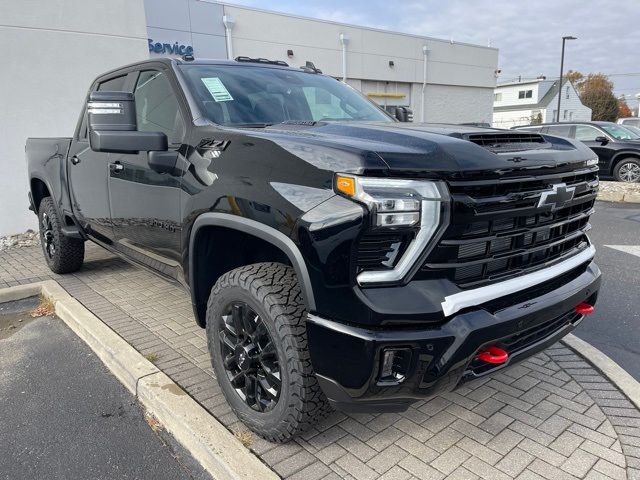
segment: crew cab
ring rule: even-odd
[[[53,272],[66,273],[81,269],[87,239],[186,288],[191,295],[196,323],[206,330],[212,362],[220,388],[239,418],[257,433],[272,441],[286,441],[323,417],[332,408],[360,412],[403,411],[411,403],[506,368],[558,341],[593,311],[601,280],[587,232],[598,188],[596,155],[580,142],[532,133],[454,125],[400,123],[352,88],[310,66],[295,69],[281,62],[241,58],[237,60],[150,59],[105,73],[92,82],[72,138],[28,138],[26,147],[31,207],[38,216],[44,257]]]

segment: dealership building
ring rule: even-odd
[[[17,233],[36,226],[36,218],[26,210],[27,173],[24,158],[24,143],[27,136],[71,136],[87,89],[94,76],[112,68],[149,57],[191,54],[198,58],[260,57],[283,61],[297,67],[311,61],[325,73],[347,82],[383,107],[402,106],[412,109],[415,122],[491,122],[499,50],[494,48],[297,16],[204,0],[62,0],[32,0],[25,2],[1,0],[0,43],[21,47],[2,50],[3,75],[0,79],[0,104],[4,107],[0,122],[1,163],[4,175],[0,176],[0,236]]]

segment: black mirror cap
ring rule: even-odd
[[[395,108],[395,115],[394,115],[397,120],[401,122],[412,122],[413,120],[413,111],[409,108],[407,107],[401,106]]]
[[[168,140],[166,135],[161,132],[97,130],[91,130],[89,134],[89,140],[91,149],[97,152],[120,153],[137,153],[141,151],[168,151]]]
[[[599,136],[595,138],[595,141],[601,143],[599,144],[606,145],[608,142],[609,144],[609,139],[605,136]]]
[[[90,94],[87,106],[88,120],[89,130],[130,131],[134,131],[137,129],[135,103],[133,94],[128,92],[97,91]]]

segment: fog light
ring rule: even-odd
[[[403,382],[406,378],[407,373],[409,369],[411,357],[411,350],[407,348],[388,348],[383,350],[382,361],[378,382],[378,385],[394,385]]]

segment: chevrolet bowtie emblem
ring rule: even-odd
[[[568,202],[574,198],[575,191],[575,187],[568,187],[565,183],[553,184],[552,189],[542,192],[538,203],[538,207],[551,206],[551,210],[554,211],[563,207]]]

